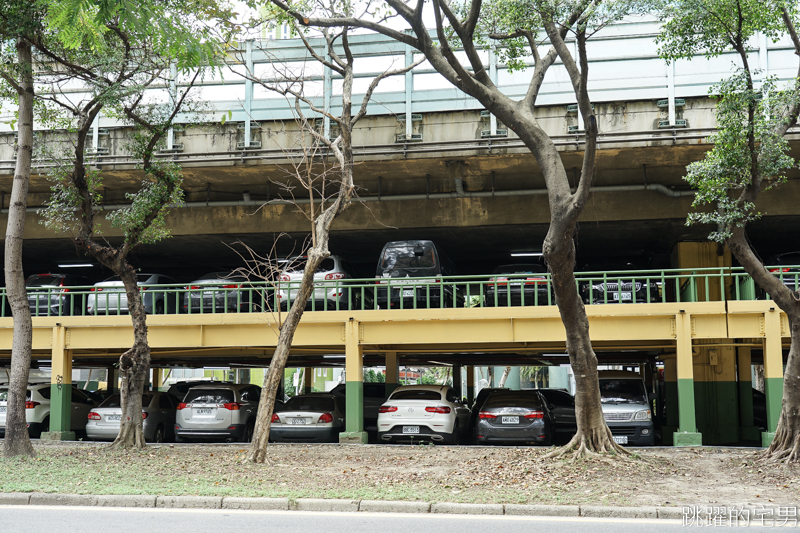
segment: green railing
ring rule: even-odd
[[[306,308],[312,311],[357,309],[361,310],[528,306],[555,305],[555,297],[550,274],[517,274],[511,275],[459,276],[410,278],[377,278],[318,281]],[[740,268],[684,269],[631,271],[581,272],[575,274],[577,291],[586,304],[689,302],[767,299],[768,295],[756,287],[752,279]],[[261,282],[232,282],[213,286],[153,285],[140,287],[146,311],[150,313],[183,314],[285,312],[299,288],[299,281]],[[86,286],[82,287],[33,287],[28,289],[28,302],[33,316],[111,315],[128,313],[127,299],[122,288]],[[784,267],[773,272],[791,288],[800,287],[800,267]],[[11,316],[5,289],[0,289],[0,316]]]

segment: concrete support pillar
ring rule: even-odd
[[[364,430],[363,412],[364,408],[363,389],[363,348],[360,344],[360,324],[351,318],[346,324],[345,328],[346,372],[346,431],[340,434],[340,443],[367,443],[367,434]]]
[[[767,420],[767,431],[762,433],[762,446],[768,447],[774,437],[782,407],[783,379],[783,359],[781,333],[781,314],[779,308],[775,307],[765,313],[764,322],[765,337],[764,341],[764,367]]]
[[[673,435],[673,446],[698,446],[702,444],[702,436],[697,430],[696,421],[692,349],[691,318],[688,313],[678,313],[676,317],[677,348],[676,353],[676,362],[678,405],[678,419],[679,425],[678,430]]]
[[[754,426],[753,407],[752,381],[751,374],[751,347],[737,347],[737,359],[739,402],[740,434],[742,440],[760,442],[761,438],[758,428]]]
[[[160,391],[163,385],[163,377],[164,373],[162,368],[152,368],[152,391]]]
[[[71,405],[72,387],[72,350],[66,349],[66,328],[57,324],[53,329],[52,351],[51,400],[49,423],[49,432],[41,434],[41,438],[45,440],[62,441],[75,440],[75,434],[71,429],[72,409]]]
[[[462,375],[462,369],[460,364],[454,364],[452,368],[453,387],[459,399],[463,398]]]
[[[468,405],[472,406],[475,397],[474,390],[475,382],[474,375],[475,367],[471,365],[467,367],[466,377],[467,385],[467,399]]]
[[[107,391],[109,395],[119,393],[119,372],[117,368],[112,366],[107,369]]]
[[[304,371],[303,390],[303,394],[308,394],[312,392],[313,388],[314,368],[305,367]]]
[[[395,389],[400,386],[399,375],[399,357],[397,351],[387,351],[385,354],[385,366],[386,370],[385,379],[385,398],[388,398]]]
[[[664,384],[664,406],[665,418],[662,429],[662,445],[673,445],[673,435],[678,429],[679,424],[678,407],[678,385],[676,354],[667,354],[663,356],[665,377]]]

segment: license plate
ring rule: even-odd
[[[501,418],[501,423],[504,424],[519,424],[519,417],[517,416],[504,416],[502,417]]]
[[[414,290],[412,289],[406,289],[404,290],[403,291],[403,297],[413,297],[414,295]]]
[[[195,409],[195,413],[199,415],[206,414],[212,414],[212,409],[210,408],[197,408],[199,409]]]
[[[121,419],[121,415],[107,415],[106,420],[109,421],[120,421]]]
[[[406,434],[419,434],[419,426],[403,426],[403,433]]]
[[[305,425],[308,421],[304,418],[292,418],[291,420],[290,418],[290,423],[296,425]]]
[[[0,413],[5,413],[6,411],[6,406],[0,406]]]
[[[618,444],[627,444],[628,442],[628,437],[626,436],[613,436],[614,441]]]
[[[632,292],[622,292],[621,294],[622,298],[621,299],[624,300],[632,300]],[[615,292],[611,294],[613,294],[613,300],[620,300],[620,294],[621,293]]]

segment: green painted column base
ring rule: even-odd
[[[679,447],[692,446],[702,446],[702,434],[695,432],[673,432],[673,446]]]
[[[740,440],[745,441],[750,441],[759,442],[761,439],[761,432],[760,428],[753,426],[739,426]]]
[[[60,441],[76,441],[76,436],[75,432],[69,431],[54,431],[52,432],[45,432],[41,433],[40,439],[43,441],[55,442]]]
[[[346,444],[366,444],[368,441],[368,436],[367,432],[343,432],[339,434],[339,443]]]
[[[762,432],[761,434],[761,438],[762,448],[766,448],[770,446],[775,436],[775,432]]]

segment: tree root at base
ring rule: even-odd
[[[793,436],[790,431],[779,431],[776,435],[771,445],[765,450],[757,453],[757,462],[768,464],[777,464],[782,463],[787,464],[800,463],[800,432]]]
[[[579,430],[567,444],[548,453],[543,457],[548,458],[559,458],[570,455],[572,459],[580,459],[601,460],[610,462],[614,460],[629,460],[631,453],[614,441],[609,432],[592,432],[588,435]]]

